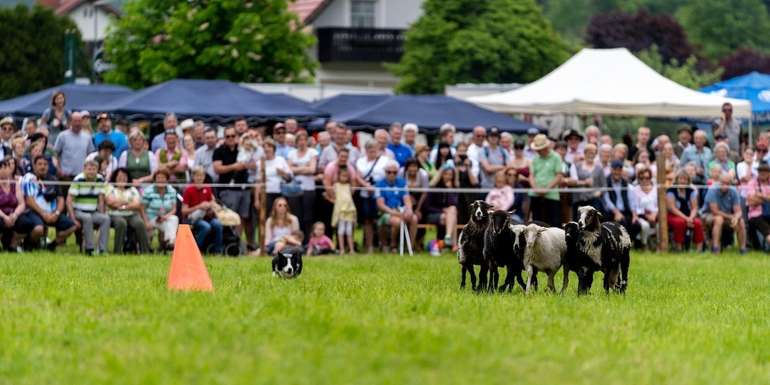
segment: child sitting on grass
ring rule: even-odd
[[[332,254],[335,252],[334,245],[331,239],[325,235],[325,225],[321,222],[317,222],[313,224],[312,233],[307,245],[307,256],[315,256],[327,254]]]

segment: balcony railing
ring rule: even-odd
[[[398,29],[354,28],[325,27],[315,29],[318,40],[318,61],[323,62],[398,62],[403,52],[404,30]]]

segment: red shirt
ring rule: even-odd
[[[187,207],[194,207],[203,202],[212,201],[212,190],[210,186],[205,185],[199,189],[192,185],[187,187],[184,191],[183,196],[183,202],[189,206]]]

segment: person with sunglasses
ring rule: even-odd
[[[380,238],[384,252],[388,251],[388,245],[390,245],[390,251],[395,253],[401,224],[403,222],[408,225],[410,241],[414,244],[417,222],[417,216],[413,213],[412,201],[409,196],[407,190],[406,181],[398,176],[399,165],[396,161],[388,159],[385,168],[385,178],[376,183],[376,190],[375,194],[377,206],[381,213],[378,223],[380,227]],[[383,231],[386,225],[390,225],[390,233],[386,235]]]
[[[738,154],[740,151],[741,122],[733,117],[733,107],[731,103],[727,102],[722,105],[722,116],[718,119],[714,121],[715,128],[713,133],[714,137],[721,135],[727,138],[728,143],[731,154]]]
[[[214,170],[218,175],[218,183],[232,185],[219,188],[219,198],[226,207],[236,212],[241,217],[242,223],[237,229],[236,233],[240,235],[242,229],[248,233],[251,216],[252,189],[245,186],[248,182],[248,170],[256,168],[256,162],[243,163],[238,161],[239,150],[238,145],[239,139],[235,127],[229,125],[224,131],[225,142],[214,151],[212,157]],[[253,241],[253,236],[248,236],[248,239]]]
[[[648,168],[641,168],[637,173],[637,177],[638,185],[632,187],[630,192],[632,209],[637,213],[637,220],[641,227],[639,238],[644,249],[650,246],[649,241],[653,231],[656,227],[658,211],[658,203],[657,190],[652,180],[653,176],[652,171]]]

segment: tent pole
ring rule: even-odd
[[[748,140],[747,147],[750,148],[752,147],[753,139],[753,111],[750,118],[750,119],[748,123]]]

